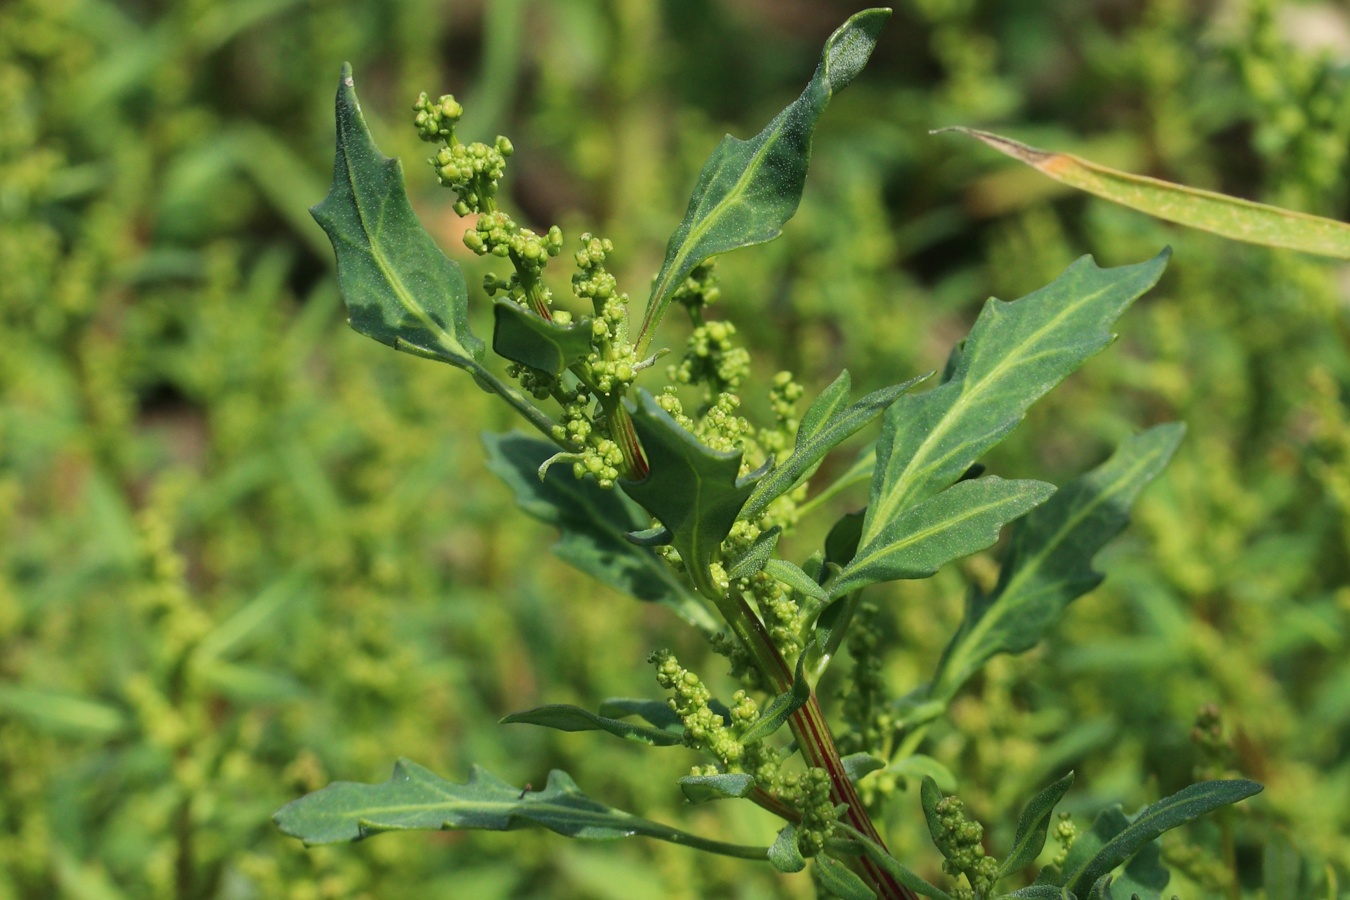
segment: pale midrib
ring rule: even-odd
[[[425,328],[434,335],[446,350],[467,360],[471,357],[455,338],[432,319],[423,306],[416,302],[411,293],[376,242],[384,219],[384,211],[390,201],[388,195],[381,200],[375,228],[371,228],[367,213],[356,190],[356,182],[350,152],[344,152],[344,159],[353,206],[356,210],[366,237],[370,254],[402,307],[422,323]]]
[[[1045,545],[1045,549],[1035,557],[1034,561],[1020,569],[1002,590],[992,599],[990,610],[978,620],[966,635],[962,642],[963,649],[977,645],[1001,616],[991,614],[994,605],[1010,596],[1014,596],[1024,583],[1032,577],[1057,546],[1064,541],[1066,535],[1079,525],[1098,508],[1132,484],[1135,477],[1152,462],[1153,453],[1142,458],[1107,490],[1097,494],[1094,502],[1085,505],[1059,528]]]
[[[963,442],[927,466],[923,466],[923,458],[948,432],[971,402],[971,398],[977,396],[988,383],[995,382],[1012,368],[1026,363],[1027,359],[1022,351],[1036,344],[1043,336],[1066,318],[1109,291],[1117,285],[1107,285],[1097,291],[1085,296],[1076,304],[1068,305],[1020,345],[1017,352],[1007,355],[976,383],[967,387],[963,380],[961,393],[938,424],[929,433],[911,458],[904,471],[882,502],[871,520],[876,526],[863,536],[865,541],[872,539],[893,516],[897,508],[906,498],[912,474],[939,465],[975,441]]]

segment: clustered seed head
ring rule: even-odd
[[[799,811],[802,817],[797,827],[797,847],[803,856],[810,857],[820,852],[834,830],[838,814],[830,796],[831,786],[828,774],[824,769],[812,767],[800,774],[784,775],[778,778],[776,797]]]
[[[983,828],[981,824],[966,817],[962,800],[950,795],[938,802],[936,809],[939,825],[939,832],[935,837],[935,843],[945,858],[943,868],[946,873],[953,876],[964,875],[976,895],[983,896],[994,883],[998,867],[997,860],[986,855],[982,842]]]
[[[518,269],[518,275],[537,276],[551,258],[558,255],[562,248],[564,238],[558,226],[552,226],[544,236],[521,227],[506,213],[498,211],[481,214],[472,230],[466,231],[463,239],[466,246],[478,255],[490,255],[511,259]]]
[[[1060,844],[1060,848],[1053,860],[1053,865],[1062,868],[1067,860],[1069,852],[1078,834],[1077,828],[1073,822],[1069,813],[1060,812],[1053,834],[1056,841]]]
[[[443,95],[436,101],[431,101],[426,92],[422,92],[413,106],[415,114],[414,120],[420,139],[430,142],[448,141],[452,138],[454,126],[463,115],[463,108],[452,95]]]
[[[679,364],[668,367],[668,376],[673,382],[684,384],[708,383],[710,393],[736,390],[750,373],[750,357],[746,348],[735,345],[732,339],[736,333],[735,326],[729,322],[713,321],[696,327],[688,339],[685,355]]]

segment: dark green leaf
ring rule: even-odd
[[[1074,781],[1074,773],[1070,772],[1041,791],[1027,803],[1020,815],[1011,851],[999,868],[996,878],[1001,878],[1034,862],[1044,846],[1055,807]]]
[[[348,308],[351,326],[357,331],[398,349],[469,368],[483,356],[483,343],[468,330],[466,286],[458,266],[445,257],[417,219],[406,196],[401,165],[397,160],[385,158],[375,145],[364,120],[355,92],[350,66],[344,65],[336,101],[337,139],[333,182],[328,196],[310,212],[332,241],[337,260],[339,285]]]
[[[781,559],[771,559],[764,565],[764,570],[771,576],[778,581],[804,596],[822,602],[828,597],[825,590],[799,567],[792,563]]]
[[[378,784],[339,782],[285,805],[273,817],[282,831],[311,845],[361,840],[377,833],[399,830],[445,830],[468,829],[503,831],[538,826],[577,839],[608,840],[640,835],[747,859],[764,859],[768,848],[745,847],[707,840],[612,808],[583,795],[565,771],[551,771],[544,791],[520,790],[475,765],[466,784],[453,783],[408,760],[399,760],[389,781]]]
[[[714,255],[775,238],[797,209],[805,182],[815,125],[833,94],[847,86],[866,65],[890,10],[874,9],[855,14],[827,40],[819,66],[802,95],[773,119],[759,135],[746,142],[727,135],[701,169],[685,216],[668,243],[662,267],[654,283],[637,341],[640,350],[646,347],[673,294],[695,267]]]
[[[640,391],[632,416],[633,424],[647,457],[650,473],[640,482],[623,482],[623,489],[661,523],[671,536],[671,541],[690,570],[704,571],[735,523],[737,516],[754,487],[754,480],[739,477],[742,455],[740,451],[718,452],[707,447],[666,413],[646,391]]]
[[[1110,872],[1145,845],[1165,832],[1214,810],[1252,796],[1262,790],[1262,786],[1252,781],[1239,779],[1202,782],[1188,787],[1143,809],[1131,819],[1127,827],[1104,844],[1091,859],[1075,867],[1066,864],[1065,886],[1079,895],[1085,895],[1098,879]]]
[[[683,734],[634,724],[617,719],[604,717],[575,706],[559,704],[552,704],[508,715],[500,720],[500,724],[531,724],[568,732],[591,731],[599,730],[629,740],[653,746],[675,746],[683,743]]]
[[[919,781],[926,777],[933,779],[935,784],[941,791],[954,792],[957,784],[956,778],[949,769],[937,760],[929,756],[921,754],[913,754],[895,762],[888,766],[887,771],[901,778]]]
[[[494,304],[494,320],[493,350],[505,359],[558,376],[573,364],[586,358],[591,350],[591,319],[585,316],[575,323],[564,325],[543,319],[532,311],[510,300],[498,299]]]
[[[814,857],[814,861],[821,885],[833,895],[841,900],[875,900],[876,895],[861,878],[843,863],[823,853]]]
[[[812,689],[804,673],[806,655],[802,653],[797,662],[793,683],[789,690],[775,697],[762,712],[759,718],[740,735],[740,741],[746,744],[766,738],[775,732],[785,724],[790,716],[803,706],[810,698]]]
[[[1063,900],[1066,896],[1064,890],[1057,886],[1045,884],[1037,884],[1022,888],[1001,896],[1005,898],[1018,898],[1018,900]],[[1073,900],[1073,895],[1069,894],[1069,900]]]
[[[833,564],[841,568],[845,566],[856,556],[864,518],[865,509],[843,515],[831,529],[825,540],[824,571],[829,572],[828,565]]]
[[[655,727],[672,733],[682,733],[683,727],[682,720],[666,701],[626,698],[610,698],[601,702],[598,713],[602,716],[620,718],[631,715],[639,716]]]
[[[1098,585],[1104,577],[1092,569],[1092,557],[1126,525],[1131,506],[1143,488],[1163,471],[1185,431],[1181,424],[1158,426],[1124,441],[1107,462],[1070,483],[1018,525],[998,583],[988,597],[972,593],[962,625],[945,652],[934,681],[933,696],[949,699],[966,679],[996,653],[1021,653],[1037,644],[1058,619],[1067,605]]]
[[[1101,270],[1087,256],[1074,263],[1052,284],[1011,304],[990,298],[967,339],[953,354],[947,379],[937,388],[918,395],[903,396],[887,410],[878,442],[868,511],[861,542],[865,547],[908,510],[952,484],[987,450],[999,442],[1022,420],[1029,406],[1112,340],[1111,326],[1129,305],[1159,279],[1170,252],[1166,251],[1147,263]]]
[[[590,480],[577,480],[566,465],[551,466],[541,482],[538,468],[556,452],[554,445],[519,434],[484,435],[488,467],[512,489],[520,506],[533,517],[558,527],[562,535],[552,551],[570,564],[610,586],[637,599],[665,604],[687,621],[709,633],[716,630],[716,621],[702,603],[652,550],[630,543],[625,533],[647,525],[648,518],[619,492],[603,489]]]
[[[870,584],[883,581],[929,577],[945,563],[989,547],[996,541],[1003,525],[1041,503],[1055,491],[1054,486],[1042,482],[1006,480],[991,476],[977,480],[961,482],[899,514],[862,547],[831,586],[830,596],[838,597]]]
[[[742,517],[753,520],[776,498],[793,489],[802,478],[808,476],[830,451],[879,416],[903,394],[929,376],[919,376],[904,383],[876,391],[847,407],[851,379],[846,369],[809,407],[800,424],[792,454],[760,481],[742,513]]]
[[[797,831],[795,825],[789,823],[779,832],[775,841],[769,850],[768,858],[776,870],[786,873],[794,873],[802,871],[806,866],[806,861],[799,849],[797,839]]]
[[[777,525],[761,533],[747,550],[728,566],[728,577],[733,580],[751,577],[761,571],[772,556],[782,532],[782,527]]]
[[[863,751],[843,757],[841,761],[846,775],[850,781],[857,782],[867,775],[886,768],[886,761]]]
[[[1131,900],[1134,896],[1144,900],[1162,900],[1162,892],[1170,881],[1170,871],[1162,864],[1161,849],[1157,840],[1147,844],[1130,859],[1120,875],[1109,879],[1103,892],[1107,900]]]
[[[681,790],[689,802],[696,803],[721,799],[743,798],[755,788],[755,781],[752,775],[743,773],[726,773],[708,776],[684,776],[678,780]]]

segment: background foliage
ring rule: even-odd
[[[398,754],[459,780],[475,761],[521,784],[564,766],[593,797],[727,840],[761,844],[771,832],[755,810],[683,808],[674,781],[692,762],[686,754],[494,723],[528,706],[655,694],[647,652],[688,638],[662,610],[619,600],[540,551],[553,536],[509,508],[509,490],[485,475],[479,430],[510,424],[455,371],[382,351],[345,328],[326,240],[305,210],[324,195],[332,150],[331,91],[341,60],[353,61],[376,140],[405,159],[418,212],[475,285],[482,273],[406,119],[417,91],[453,91],[466,105],[465,133],[514,139],[511,203],[535,224],[613,236],[623,287],[642,295],[703,159],[725,131],[749,137],[799,90],[825,36],[860,5],[846,2],[291,0],[14,0],[0,7],[0,877],[0,897],[726,896],[809,896],[809,882],[663,845],[576,846],[544,834],[407,836],[309,852],[271,828],[272,809],[331,780],[383,781]],[[1347,219],[1350,18],[1334,3],[1154,0],[903,0],[867,71],[824,115],[802,209],[778,241],[723,262],[723,312],[749,334],[764,376],[785,365],[818,390],[846,363],[860,393],[939,365],[989,293],[1009,300],[1050,280],[1082,252],[1117,266],[1175,247],[1169,274],[1122,323],[1120,344],[1049,397],[996,456],[999,471],[1063,480],[1143,424],[1183,418],[1190,436],[1110,557],[1107,586],[1075,606],[1049,649],[993,663],[925,744],[1004,847],[1020,800],[1071,766],[1080,774],[1067,800],[1080,826],[1110,802],[1134,809],[1202,775],[1233,771],[1266,783],[1264,795],[1166,845],[1181,896],[1325,896],[1350,877],[1350,433],[1347,268],[1180,231],[1062,189],[971,142],[926,132],[949,123],[979,126],[1125,168]],[[894,650],[883,676],[895,695],[922,681],[959,618],[964,579],[990,577],[982,559],[898,589],[883,606]],[[937,879],[913,779],[884,811],[895,854]],[[1227,886],[1189,843],[1218,846],[1241,883]]]

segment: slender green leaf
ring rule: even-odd
[[[695,267],[712,256],[775,238],[796,210],[801,198],[810,159],[812,131],[833,94],[847,86],[868,62],[889,9],[869,9],[853,16],[826,41],[819,66],[802,95],[772,120],[760,134],[746,142],[727,135],[702,167],[684,218],[669,241],[662,266],[654,283],[637,340],[639,350],[645,349],[675,290]]]
[[[618,810],[583,795],[567,773],[553,769],[542,792],[516,788],[477,766],[472,767],[467,784],[453,783],[408,760],[399,760],[389,781],[378,784],[339,782],[285,805],[272,817],[283,832],[312,845],[357,841],[382,832],[401,830],[481,830],[504,831],[540,826],[568,837],[592,840],[610,840],[640,835],[744,859],[764,859],[768,849],[713,842]]]
[[[681,718],[669,705],[667,701],[659,700],[624,698],[608,698],[600,703],[599,714],[606,717],[617,718],[633,715],[639,716],[655,727],[671,733],[682,733],[683,727]]]
[[[788,690],[774,698],[762,712],[759,718],[740,735],[740,741],[746,744],[765,739],[781,728],[792,714],[805,705],[811,695],[812,688],[804,673],[806,655],[802,654],[798,660],[792,685]]]
[[[678,780],[681,790],[690,803],[699,803],[713,800],[742,798],[748,795],[755,787],[754,776],[743,773],[724,773],[710,776],[684,776]]]
[[[401,164],[380,154],[362,116],[349,64],[344,64],[336,101],[337,137],[333,182],[328,196],[310,211],[333,244],[337,260],[339,286],[347,304],[351,326],[359,332],[401,350],[468,368],[482,358],[484,344],[470,332],[467,317],[467,289],[459,267],[445,256],[418,221],[406,196]]]
[[[968,128],[955,127],[940,130],[966,134],[1062,183],[1156,217],[1237,240],[1267,246],[1284,248],[1350,260],[1350,225],[1341,222],[1108,168],[1080,157],[1037,149],[1001,136]]]
[[[761,532],[749,548],[728,566],[728,577],[733,580],[751,577],[761,571],[772,556],[782,532],[782,526],[776,525],[766,531]]]
[[[825,590],[799,567],[792,563],[781,559],[770,559],[765,565],[764,569],[767,573],[778,581],[804,596],[814,600],[823,602],[827,597]]]
[[[841,759],[841,763],[849,780],[855,783],[873,772],[885,769],[887,764],[885,760],[864,752],[849,754]]]
[[[876,895],[858,875],[841,862],[826,854],[822,853],[813,858],[820,884],[829,891],[831,895],[842,900],[875,900]]]
[[[948,894],[930,883],[900,863],[879,845],[852,827],[843,824],[842,828],[862,847],[864,854],[898,882],[917,894],[939,900],[952,900]]]
[[[788,873],[795,873],[804,870],[806,866],[806,861],[799,849],[797,838],[797,830],[794,824],[789,823],[779,831],[777,838],[769,850],[768,857],[774,868],[781,872]]]
[[[707,632],[716,631],[716,621],[701,601],[650,548],[635,545],[625,538],[627,532],[644,527],[650,520],[618,491],[602,489],[591,480],[576,480],[568,466],[552,466],[541,481],[537,470],[557,449],[551,444],[519,434],[484,435],[488,467],[512,489],[520,506],[531,516],[561,529],[561,537],[552,550],[560,558],[604,583],[639,600],[663,603],[691,624]]]
[[[310,579],[306,572],[295,572],[282,578],[270,585],[257,596],[211,630],[197,646],[193,654],[193,665],[200,665],[230,654],[263,628],[283,608],[308,592]]]
[[[1000,866],[996,876],[996,880],[1033,863],[1044,846],[1055,807],[1074,781],[1074,773],[1070,772],[1044,789],[1029,801],[1020,814],[1012,849]]]
[[[1049,286],[1010,304],[991,297],[966,340],[953,354],[944,383],[931,391],[899,398],[886,412],[876,448],[876,463],[861,544],[866,547],[898,517],[959,479],[982,454],[1000,441],[1021,421],[1030,405],[1113,340],[1110,328],[1119,315],[1160,277],[1169,254],[1167,250],[1149,262],[1102,270],[1087,256],[1077,261]]]
[[[1063,900],[1067,896],[1069,900],[1073,900],[1073,894],[1066,894],[1063,888],[1054,885],[1044,884],[1034,884],[1001,896],[1005,898],[1017,898],[1017,900]]]
[[[595,714],[579,707],[562,704],[551,704],[508,715],[500,719],[500,724],[531,724],[568,732],[591,731],[602,731],[625,739],[652,746],[672,746],[683,744],[683,734],[636,724]]]
[[[1119,875],[1102,877],[1097,883],[1104,886],[1099,890],[1094,885],[1094,894],[1100,893],[1105,900],[1131,900],[1137,896],[1140,900],[1163,900],[1163,891],[1170,881],[1170,872],[1163,863],[1159,842],[1152,841],[1140,849],[1128,862]]]
[[[586,358],[591,350],[591,320],[588,316],[566,326],[543,318],[512,300],[499,298],[494,304],[494,320],[493,351],[505,359],[558,376],[573,364]]]
[[[870,584],[883,581],[930,577],[945,563],[989,547],[996,541],[1003,526],[1044,501],[1055,491],[1054,486],[1043,482],[1011,480],[990,477],[961,482],[899,514],[863,546],[830,587],[830,596],[836,598]]]
[[[1092,568],[1092,557],[1125,527],[1131,506],[1145,486],[1162,472],[1185,432],[1181,424],[1171,424],[1155,427],[1124,441],[1105,463],[1066,485],[1047,503],[1030,513],[1017,527],[997,585],[989,595],[971,594],[963,623],[946,650],[935,679],[932,696],[950,699],[969,676],[995,654],[1023,652],[1038,643],[1055,623],[1069,603],[1095,588],[1104,577]]]
[[[78,737],[101,738],[115,737],[125,731],[131,723],[124,711],[115,706],[77,695],[11,685],[0,684],[0,711],[8,718],[22,718],[41,731]]]
[[[633,424],[647,457],[650,472],[641,482],[622,482],[623,489],[661,523],[689,570],[704,571],[730,531],[754,487],[755,479],[739,477],[742,455],[740,451],[722,452],[711,450],[681,426],[645,391],[640,391],[637,404],[632,411]]]
[[[1166,832],[1214,810],[1240,801],[1261,791],[1263,786],[1251,781],[1239,779],[1201,782],[1190,786],[1145,808],[1131,819],[1127,827],[1107,841],[1093,857],[1075,868],[1066,867],[1065,885],[1076,894],[1084,897],[1098,879],[1110,872],[1150,842]]]
[[[926,776],[921,780],[920,793],[921,804],[932,839],[936,842],[943,840],[943,832],[942,825],[937,812],[937,806],[943,798],[943,794],[932,777]]]
[[[824,548],[824,564],[823,571],[828,572],[831,565],[843,568],[856,556],[866,510],[858,510],[841,517],[831,529],[826,538]]]
[[[846,406],[851,384],[849,373],[845,370],[811,405],[801,420],[792,454],[760,481],[741,515],[747,519],[755,519],[778,497],[794,488],[801,479],[808,476],[824,458],[828,452],[878,417],[903,394],[929,376],[923,375],[903,383],[873,392],[852,405]]]
[[[955,776],[947,767],[932,757],[921,754],[912,754],[887,766],[887,772],[905,779],[920,781],[925,777],[931,778],[939,789],[949,793],[955,791],[957,783]]]

